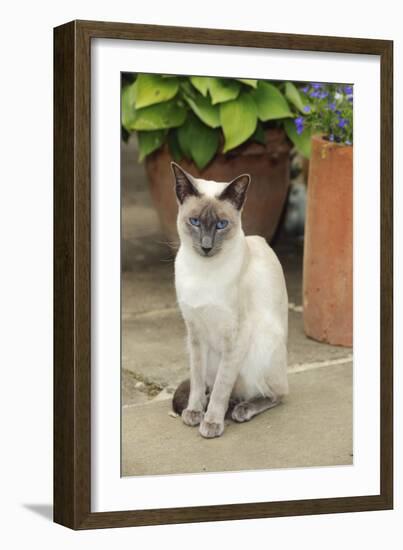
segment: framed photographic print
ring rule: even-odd
[[[379,40],[81,21],[72,21],[54,30],[54,294],[54,521],[74,529],[82,529],[391,509],[393,505],[392,208],[393,42]]]

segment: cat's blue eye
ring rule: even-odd
[[[200,220],[197,218],[190,218],[189,220],[192,225],[195,226],[200,226]]]
[[[228,225],[228,221],[226,220],[219,220],[216,224],[217,229],[223,229]]]

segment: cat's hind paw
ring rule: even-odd
[[[208,422],[204,420],[200,423],[199,431],[202,436],[206,438],[213,438],[221,436],[224,431],[224,422]]]
[[[233,420],[240,423],[247,421],[249,421],[251,418],[250,404],[247,402],[241,402],[236,405],[232,411],[231,415]]]
[[[199,425],[203,419],[204,415],[204,412],[202,411],[188,409],[184,409],[182,412],[182,419],[185,424],[189,426],[194,426],[192,427]]]

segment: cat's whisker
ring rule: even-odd
[[[175,246],[179,247],[179,242],[177,241],[170,241],[166,240],[162,241],[158,240],[153,241],[158,244],[166,245],[171,246]]]
[[[173,250],[177,251],[178,250],[180,245],[179,241],[172,241],[164,240],[166,241],[155,240],[154,242],[157,244],[167,246]]]

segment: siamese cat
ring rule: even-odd
[[[277,405],[288,392],[287,364],[288,299],[282,268],[275,254],[262,237],[245,235],[242,229],[241,215],[250,181],[250,175],[241,175],[228,183],[204,180],[193,177],[175,163],[172,163],[178,207],[177,227],[180,239],[180,247],[175,260],[175,283],[178,303],[187,328],[187,340],[190,359],[190,383],[182,383],[174,395],[173,409],[180,412],[184,423],[189,426],[199,426],[200,434],[206,438],[220,437],[224,430],[224,419],[228,410],[236,422],[247,422],[254,416]]]

